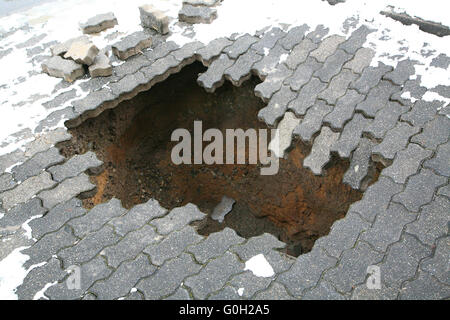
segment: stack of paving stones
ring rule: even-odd
[[[180,21],[192,24],[202,23],[209,24],[217,18],[217,10],[213,7],[218,5],[220,2],[220,0],[183,0],[183,4],[178,16]]]
[[[416,61],[402,59],[395,68],[380,63],[370,66],[375,52],[362,46],[371,30],[365,26],[355,29],[348,38],[329,34],[326,28],[319,26],[313,30],[303,24],[286,30],[274,28],[233,38],[218,38],[207,44],[192,42],[181,47],[156,36],[151,48],[115,67],[111,76],[87,81],[82,88],[90,93],[76,102],[63,115],[69,128],[145,91],[196,60],[209,68],[197,78],[199,84],[211,93],[227,79],[237,86],[254,74],[261,79],[254,92],[268,104],[259,113],[259,118],[272,128],[288,118],[283,126],[295,137],[311,145],[311,152],[303,161],[316,175],[326,175],[324,168],[333,154],[348,160],[350,165],[343,182],[364,191],[363,199],[352,204],[344,218],[335,222],[328,235],[318,239],[310,252],[294,258],[279,252],[286,245],[267,233],[245,240],[228,228],[204,238],[190,224],[206,216],[193,204],[167,211],[153,199],[126,211],[116,198],[86,211],[78,200],[94,191],[87,174],[101,172],[101,162],[91,153],[64,159],[53,146],[71,138],[64,128],[46,132],[20,150],[0,157],[0,213],[0,231],[5,240],[0,242],[2,259],[15,248],[27,246],[22,252],[30,257],[24,267],[32,268],[16,292],[19,298],[82,299],[442,299],[450,297],[449,252],[450,190],[449,186],[450,128],[449,109],[440,102],[421,100],[426,91],[417,79],[410,80]],[[262,253],[275,271],[272,277],[258,277],[244,267],[244,261]],[[369,289],[366,284],[368,266],[378,266],[381,271],[381,289]],[[82,276],[81,288],[69,290],[66,283],[70,266],[79,266]],[[376,182],[367,187],[367,180],[377,160],[385,165]],[[440,56],[432,62],[437,67],[448,68],[449,57]],[[438,90],[448,95],[450,87],[442,86]],[[26,221],[32,238],[21,227]],[[403,98],[407,91],[414,100]]]

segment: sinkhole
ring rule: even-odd
[[[105,164],[105,170],[97,176],[91,176],[91,181],[97,185],[97,194],[83,201],[85,207],[90,208],[114,197],[120,199],[125,207],[129,208],[154,198],[165,208],[170,209],[192,203],[209,216],[196,225],[198,232],[204,236],[227,227],[233,228],[240,236],[247,238],[269,232],[287,244],[286,253],[295,256],[310,251],[315,241],[328,233],[333,222],[344,217],[350,205],[362,197],[362,193],[342,183],[342,178],[349,165],[348,161],[334,156],[325,168],[323,176],[316,176],[308,169],[302,166],[303,160],[310,152],[311,146],[295,140],[284,159],[280,159],[278,174],[269,176],[260,175],[260,164],[252,165],[196,165],[174,164],[171,159],[171,151],[176,142],[171,142],[171,133],[178,128],[185,128],[192,132],[196,120],[202,120],[203,129],[216,128],[224,132],[226,128],[258,129],[268,127],[257,118],[258,111],[266,105],[252,91],[259,81],[254,76],[237,88],[227,81],[213,93],[208,93],[195,82],[199,74],[205,71],[205,67],[196,61],[162,82],[94,118],[88,119],[78,126],[69,130],[73,138],[59,147],[66,158],[92,150]],[[221,223],[211,218],[211,213],[224,196],[235,199],[234,206]]]

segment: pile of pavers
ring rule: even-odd
[[[188,23],[192,24],[201,23],[209,24],[217,18],[217,9],[212,8],[220,3],[220,0],[183,0],[183,4],[182,8],[179,13],[179,20]]]

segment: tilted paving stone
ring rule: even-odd
[[[314,30],[310,32],[306,35],[306,38],[310,39],[314,42],[316,43],[320,43],[323,38],[328,34],[329,30],[330,29],[324,26],[325,25],[319,24]]]
[[[365,100],[357,104],[356,110],[363,112],[366,116],[371,117],[375,117],[377,112],[383,108],[387,107],[389,102],[390,97],[396,92],[400,91],[400,87],[392,85],[392,84],[386,81],[382,81],[377,85],[371,89]]]
[[[35,140],[29,143],[25,146],[25,151],[24,155],[27,157],[31,157],[40,152],[47,150],[58,143],[70,140],[73,137],[69,134],[65,128],[59,128],[54,130],[38,135]]]
[[[251,46],[251,49],[255,50],[258,54],[263,55],[265,55],[267,49],[272,49],[279,40],[283,38],[286,34],[284,31],[277,27],[274,27],[269,30],[262,35],[260,40]]]
[[[439,188],[437,193],[438,195],[442,195],[447,197],[450,198],[450,184],[447,184],[447,185],[440,188]]]
[[[415,74],[414,61],[412,61],[408,59],[400,61],[399,61],[397,65],[394,70],[386,74],[383,78],[389,80],[398,85],[402,85],[408,80],[410,76]]]
[[[420,85],[421,83],[421,76],[417,76],[417,78],[412,80],[407,80],[404,85],[401,91],[396,93],[392,95],[391,99],[399,102],[405,105],[411,106],[414,102],[409,98],[413,98],[415,100],[420,100],[426,92],[427,88]],[[401,97],[405,94],[405,97]]]
[[[411,136],[418,133],[420,129],[417,127],[413,127],[406,123],[398,122],[396,126],[387,132],[382,142],[373,148],[373,154],[380,157],[380,161],[392,161],[394,158],[397,152],[402,150],[406,147]]]
[[[67,179],[62,182],[57,186],[53,189],[40,192],[37,196],[42,199],[44,207],[50,209],[59,204],[69,200],[74,197],[86,192],[94,190],[97,187],[89,181],[89,177],[83,173],[76,177]]]
[[[401,118],[402,121],[406,121],[415,126],[424,126],[426,123],[434,118],[437,112],[439,107],[440,107],[444,104],[439,101],[430,102],[422,100],[417,100],[414,104],[412,108],[409,112],[402,115]]]
[[[252,297],[259,291],[265,290],[269,286],[273,279],[272,278],[258,277],[254,275],[251,271],[248,271],[235,276],[229,281],[231,286],[235,288],[239,296],[243,298],[248,299]]]
[[[306,84],[310,81],[313,73],[321,67],[321,64],[317,62],[311,58],[307,58],[305,62],[299,65],[290,78],[286,79],[284,83],[290,85],[293,91],[298,91]]]
[[[258,112],[258,118],[264,121],[268,126],[273,126],[282,118],[288,107],[289,102],[296,98],[296,93],[291,90],[289,86],[282,85],[281,89],[273,95],[269,102],[267,106],[262,109]]]
[[[431,203],[422,207],[417,220],[407,226],[406,231],[407,232],[414,235],[422,242],[430,246],[432,246],[437,238],[444,236],[448,233],[448,222],[450,219],[450,200],[444,197],[438,196]]]
[[[100,170],[99,169],[103,164],[103,162],[99,160],[94,152],[90,151],[81,155],[76,155],[68,160],[64,164],[51,167],[47,170],[52,174],[53,180],[60,182],[68,178],[75,177],[84,172],[89,171],[89,173],[98,174]]]
[[[89,42],[89,38],[85,35],[82,36],[70,39],[62,43],[60,43],[53,45],[50,49],[51,52],[53,56],[61,56],[65,54],[70,48],[72,44],[72,43],[82,41]]]
[[[354,90],[348,90],[346,94],[342,97],[338,99],[336,105],[331,113],[325,116],[323,121],[330,126],[335,129],[342,129],[347,121],[353,117],[355,111],[356,105],[364,99],[364,96],[360,94]]]
[[[202,220],[206,215],[200,211],[196,205],[190,203],[182,207],[178,207],[174,209],[168,214],[162,218],[156,219],[151,222],[157,229],[159,234],[166,235],[174,231],[181,230],[185,226],[192,222]]]
[[[365,191],[366,190],[369,176],[368,176],[370,168],[372,163],[371,158],[372,150],[375,145],[375,143],[365,138],[359,140],[359,145],[353,153],[351,157],[349,168],[344,175],[343,180],[344,183],[350,185],[353,189]]]
[[[394,196],[393,200],[402,204],[409,210],[416,212],[418,212],[421,206],[429,203],[432,199],[434,193],[438,187],[444,185],[447,181],[447,179],[441,176],[435,175],[431,170],[427,169],[421,169],[420,173],[416,175],[409,178],[408,182],[404,191]]]
[[[195,263],[190,255],[184,253],[179,257],[165,262],[163,266],[157,269],[157,271],[150,277],[140,280],[136,287],[137,288],[144,293],[146,299],[150,300],[159,299],[170,295],[175,292],[182,282],[189,276],[198,273],[202,267]]]
[[[121,40],[112,45],[112,51],[119,59],[124,60],[128,59],[128,58],[137,54],[143,50],[143,49],[148,48],[152,45],[152,36],[144,31],[138,31],[127,36]]]
[[[290,29],[284,38],[280,40],[280,44],[287,50],[291,50],[304,38],[305,34],[309,29],[309,28],[306,24],[302,24],[304,25],[297,26]]]
[[[377,139],[382,139],[388,130],[392,129],[396,125],[399,118],[401,114],[403,114],[409,110],[409,108],[400,104],[396,102],[388,102],[387,106],[383,108],[376,113],[373,121],[363,131],[371,137]]]
[[[285,287],[279,283],[277,282],[273,282],[271,286],[267,289],[256,294],[257,295],[253,298],[256,300],[294,300],[294,297],[293,297],[287,292]]]
[[[236,61],[234,65],[227,69],[224,74],[226,78],[232,82],[234,86],[239,86],[246,80],[251,77],[251,69],[254,64],[258,61],[262,59],[262,56],[258,54],[255,50],[249,49],[246,53],[242,54]]]
[[[426,158],[430,157],[432,153],[430,150],[426,150],[422,148],[416,144],[410,143],[407,148],[403,150],[398,152],[396,156],[392,165],[382,170],[382,175],[390,177],[397,183],[404,184],[409,177],[416,174],[421,164]]]
[[[229,58],[234,59],[235,59],[247,51],[250,47],[252,45],[258,41],[259,39],[255,37],[248,34],[246,34],[236,39],[232,45],[224,49],[223,52],[227,54]]]
[[[307,142],[311,142],[312,137],[318,132],[319,132],[322,126],[322,122],[324,117],[333,110],[333,107],[325,103],[325,101],[319,100],[312,107],[307,110],[305,117],[301,121],[296,127],[293,132],[294,135],[300,136],[303,141]]]
[[[299,44],[294,47],[285,61],[286,66],[292,70],[295,70],[300,64],[305,62],[309,55],[311,51],[317,48],[317,45],[314,43],[309,39],[303,39]]]
[[[108,86],[111,90],[111,91],[116,97],[131,92],[139,86],[139,85],[147,83],[149,78],[141,72],[135,72],[137,73],[127,75],[116,83],[112,83]]]
[[[415,220],[418,214],[407,211],[402,205],[391,203],[389,208],[379,213],[374,223],[367,231],[362,234],[361,239],[369,243],[377,250],[385,253],[389,245],[399,241],[402,232],[405,225]]]
[[[189,287],[196,298],[201,299],[205,299],[207,295],[216,291],[223,287],[230,277],[243,271],[244,267],[243,263],[240,262],[234,254],[228,252],[221,257],[213,260],[212,260],[196,275],[186,278],[184,284]]]
[[[327,281],[323,280],[321,280],[318,285],[318,286],[312,289],[305,294],[302,299],[305,300],[342,300],[346,299],[345,296],[337,292],[337,291],[333,286],[332,284]]]
[[[82,31],[84,34],[88,34],[97,33],[113,27],[118,24],[117,18],[115,17],[114,13],[110,12],[107,12],[109,13],[99,14],[90,18],[85,22],[80,23],[80,27]]]
[[[326,59],[324,63],[322,68],[318,70],[314,73],[314,76],[318,77],[321,81],[325,82],[329,82],[332,78],[340,72],[344,64],[352,58],[352,55],[347,53],[342,50],[338,50]]]
[[[286,247],[286,244],[278,240],[277,238],[270,234],[265,233],[259,236],[250,238],[247,242],[241,245],[237,245],[231,248],[230,250],[238,255],[241,260],[246,261],[255,256],[259,254],[266,254],[276,249],[282,249]]]
[[[165,215],[168,211],[160,206],[157,200],[151,199],[148,202],[134,206],[133,208],[126,212],[121,208],[117,210],[122,213],[116,215],[115,210],[109,211],[117,217],[110,219],[109,224],[113,226],[115,230],[119,235],[123,236],[129,232],[133,231],[138,229],[152,220],[152,219],[159,218]],[[113,208],[119,208],[119,204],[111,204]]]
[[[363,196],[362,200],[359,201],[351,205],[348,211],[354,211],[358,213],[365,219],[369,221],[373,222],[378,213],[386,210],[391,200],[392,196],[402,191],[403,185],[394,183],[391,179],[381,176],[375,183],[368,187]]]
[[[174,294],[164,299],[165,300],[192,300],[192,299],[189,294],[189,292],[185,289],[181,287],[179,287]]]
[[[254,90],[256,96],[261,98],[264,102],[268,102],[275,93],[280,90],[285,80],[292,75],[292,71],[282,64],[276,68],[276,70],[268,75],[263,82],[257,85]]]
[[[221,289],[217,292],[210,295],[207,300],[223,301],[232,300],[242,300],[242,297],[238,295],[237,289],[228,285],[227,285],[222,289]]]
[[[89,261],[102,251],[105,247],[117,243],[120,238],[115,234],[112,227],[108,226],[104,226],[103,228],[98,231],[94,233],[89,234],[73,246],[68,248],[64,249],[57,254],[63,261],[65,269],[66,268],[73,265],[77,265],[78,266],[85,262]]]
[[[105,88],[98,91],[90,92],[85,98],[72,102],[74,109],[75,113],[82,114],[88,111],[95,110],[103,104],[103,103],[114,100],[116,98],[108,88]]]
[[[405,284],[400,292],[399,299],[402,300],[437,300],[448,299],[450,292],[450,288],[443,285],[433,278],[429,273],[425,272],[419,272],[418,277],[411,281]]]
[[[92,65],[95,59],[99,52],[99,50],[95,44],[91,42],[79,41],[81,42],[73,42],[69,49],[64,55],[64,59],[70,59],[81,65],[88,65],[88,66]]]
[[[366,48],[361,48],[356,51],[356,52],[353,59],[348,62],[344,65],[344,68],[347,68],[353,71],[354,73],[361,74],[365,68],[369,66],[372,60],[375,55],[375,53],[372,49]]]
[[[366,118],[360,114],[355,114],[353,118],[346,124],[338,139],[331,147],[331,151],[337,152],[341,158],[349,158],[352,152],[356,149],[358,145],[364,129],[370,124],[372,120]]]
[[[383,255],[375,251],[367,244],[363,242],[358,242],[354,248],[344,251],[337,267],[330,270],[325,273],[324,278],[327,281],[331,282],[339,292],[350,292],[353,286],[364,282],[367,275],[367,267],[381,262]]]
[[[215,9],[203,6],[193,6],[188,4],[184,4],[178,14],[179,21],[181,21],[192,24],[201,23],[205,24],[209,24],[213,22],[217,17],[217,10]]]
[[[193,41],[195,42],[190,42],[184,45],[180,48],[171,52],[171,55],[175,57],[176,60],[181,62],[186,60],[186,59],[194,57],[197,51],[205,47],[205,46],[202,42],[198,41]]]
[[[159,243],[148,246],[144,251],[144,253],[148,254],[153,265],[161,266],[164,262],[168,260],[176,257],[186,250],[187,247],[197,243],[204,239],[199,235],[194,228],[190,226],[186,226],[186,227],[179,231],[175,231],[170,234],[163,240]]]
[[[148,277],[156,271],[156,267],[150,264],[147,257],[141,254],[134,260],[123,263],[117,270],[113,272],[109,278],[97,282],[88,290],[96,295],[98,299],[107,300],[116,299],[127,295],[134,286],[141,278]]]
[[[40,199],[34,198],[26,202],[18,205],[9,210],[0,220],[0,235],[7,234],[15,231],[20,228],[20,226],[32,217],[41,216],[47,211],[44,207],[43,209]]]
[[[424,167],[433,169],[435,172],[441,175],[448,177],[450,177],[450,166],[448,165],[448,161],[450,158],[450,141],[446,143],[441,145],[437,147],[436,153],[432,158],[428,160],[424,163]]]
[[[159,242],[162,238],[161,236],[156,234],[156,233],[152,227],[148,225],[144,225],[141,229],[136,230],[129,233],[115,245],[107,248],[100,253],[107,258],[108,265],[117,268],[123,261],[127,260],[132,259],[145,249],[148,246]]]
[[[345,50],[346,52],[354,54],[358,49],[360,49],[365,42],[368,35],[376,30],[372,29],[371,29],[364,25],[363,25],[351,33],[351,36],[344,42],[340,45],[339,44],[339,48]]]
[[[26,180],[20,184],[15,188],[11,190],[6,191],[0,194],[0,200],[3,204],[3,207],[7,210],[21,203],[25,203],[41,191],[52,188],[56,183],[51,178],[50,174],[46,172],[43,172],[37,176],[32,177]]]
[[[235,231],[227,227],[222,231],[210,234],[206,239],[199,243],[193,246],[191,246],[186,250],[194,255],[196,260],[202,264],[204,264],[209,260],[216,257],[224,254],[231,246],[244,243],[245,239],[238,236]]]
[[[370,66],[364,69],[361,75],[350,87],[354,89],[363,94],[367,94],[370,90],[370,89],[374,87],[379,83],[383,76],[385,74],[392,70],[392,67],[386,65],[381,62],[379,62],[377,67]]]
[[[423,132],[411,138],[411,141],[417,143],[426,148],[432,149],[436,149],[439,145],[444,143],[449,140],[450,134],[450,120],[448,117],[439,115],[424,125]]]
[[[196,54],[201,58],[202,62],[206,65],[210,65],[212,59],[213,59],[219,56],[224,49],[229,46],[233,43],[232,41],[224,37],[222,37],[211,41],[204,47],[196,51]]]
[[[291,110],[298,116],[304,116],[308,109],[314,105],[318,94],[323,90],[324,90],[327,85],[318,79],[313,77],[307,84],[303,86],[298,94],[297,98],[290,103],[288,107]]]
[[[57,258],[52,258],[49,262],[42,266],[39,266],[31,270],[27,275],[20,286],[17,287],[16,292],[17,295],[20,300],[32,300],[39,291],[40,291],[49,283],[60,280],[66,275],[65,271],[61,269],[60,262]]]
[[[343,97],[346,92],[350,83],[356,78],[356,75],[352,72],[346,69],[345,69],[332,79],[329,84],[327,88],[318,95],[318,98],[321,99],[326,100],[328,104],[335,105],[338,98]]]
[[[232,66],[235,62],[229,58],[226,54],[221,54],[217,59],[212,62],[207,71],[199,76],[197,81],[199,85],[205,88],[207,92],[214,92],[216,88],[220,87],[224,81],[224,74],[225,70]]]
[[[62,57],[58,56],[54,56],[43,62],[41,66],[43,72],[51,76],[61,78],[68,82],[72,82],[81,77],[85,74],[85,71],[82,64],[77,63],[72,60],[63,59]]]
[[[156,30],[158,33],[165,34],[169,33],[169,19],[167,15],[150,4],[146,4],[139,7],[140,17],[141,22],[142,26]]]
[[[96,281],[107,278],[111,274],[113,270],[108,268],[104,260],[100,257],[96,257],[88,262],[80,266],[79,270],[81,275],[80,282],[80,288],[68,288],[69,281],[70,283],[70,278],[66,279],[66,280],[48,288],[45,292],[45,295],[54,300],[73,300],[82,298],[85,293],[94,283]]]
[[[345,41],[345,37],[337,35],[333,35],[324,39],[320,44],[318,48],[311,52],[310,56],[314,58],[318,61],[321,62],[325,62],[326,58],[335,52],[340,44]]]
[[[269,50],[269,52],[265,55],[263,57],[260,61],[256,62],[252,68],[252,72],[259,76],[261,80],[265,80],[267,76],[280,70],[276,68],[278,66],[281,56],[284,56],[288,54],[288,51],[281,46],[278,42],[273,48]],[[284,72],[290,74],[291,71],[285,67]],[[283,63],[282,66],[286,66]]]
[[[314,141],[310,154],[305,158],[303,162],[303,166],[310,169],[316,175],[321,175],[323,167],[331,160],[330,149],[333,144],[338,140],[339,134],[332,131],[327,127],[322,127],[321,133],[319,135]]]
[[[450,285],[450,270],[448,266],[449,261],[450,257],[450,237],[448,236],[437,240],[436,245],[436,249],[433,256],[431,258],[424,260],[421,264],[421,269],[429,273],[435,277],[441,282],[447,285]]]
[[[275,137],[278,137],[278,143],[269,145],[269,150],[273,151],[278,158],[284,158],[286,150],[288,150],[292,143],[292,137],[293,131],[300,121],[292,112],[285,112],[283,119],[279,122],[277,127],[278,131],[275,135]]]
[[[316,286],[324,271],[336,265],[337,259],[332,258],[325,254],[322,249],[315,246],[311,252],[299,256],[290,270],[278,276],[277,281],[284,285],[295,297],[301,297],[306,289]]]
[[[12,174],[7,172],[0,175],[0,193],[11,189],[15,187],[17,184],[17,183],[14,179]]]

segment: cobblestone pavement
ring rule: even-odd
[[[371,161],[378,161],[385,165],[378,180],[365,190],[363,198],[351,206],[345,218],[335,222],[329,234],[317,240],[311,252],[293,258],[277,251],[286,245],[268,234],[244,240],[229,228],[206,237],[200,236],[190,224],[206,216],[193,204],[167,211],[153,199],[126,211],[117,198],[86,211],[78,200],[96,188],[89,181],[87,173],[101,169],[101,163],[92,152],[66,159],[59,154],[56,144],[72,138],[64,128],[46,132],[23,149],[0,157],[0,203],[0,260],[19,251],[30,257],[23,266],[29,271],[16,293],[19,299],[47,298],[54,299],[448,299],[450,295],[449,259],[450,241],[448,230],[450,218],[449,185],[450,132],[449,105],[421,100],[426,91],[419,80],[410,80],[415,62],[408,59],[401,60],[395,69],[380,63],[369,67],[375,52],[362,46],[371,30],[363,25],[347,38],[330,34],[322,26],[312,31],[305,25],[285,30],[274,28],[252,35],[217,39],[208,44],[193,42],[180,47],[163,36],[154,38],[153,47],[115,67],[112,77],[90,79],[81,85],[88,95],[65,109],[56,111],[42,122],[42,126],[66,119],[66,127],[72,127],[148,89],[197,60],[209,68],[198,77],[198,84],[211,92],[228,80],[237,86],[254,74],[264,81],[255,87],[255,94],[268,103],[257,115],[270,126],[275,126],[288,114],[300,119],[292,134],[313,145],[306,164],[315,174],[320,174],[333,152],[351,161],[343,181],[355,188],[365,189],[365,180]],[[270,277],[258,277],[245,268],[245,261],[262,253],[276,273]],[[368,266],[379,266],[381,273],[381,289],[367,289]],[[67,270],[79,266],[82,277],[79,289],[68,289],[66,280],[72,276]],[[73,98],[67,90],[48,104],[59,105]],[[439,57],[434,64],[446,69],[450,57]],[[440,86],[441,95],[450,96],[450,87]],[[403,92],[410,92],[412,100],[402,97]],[[5,170],[18,162],[9,172]]]

